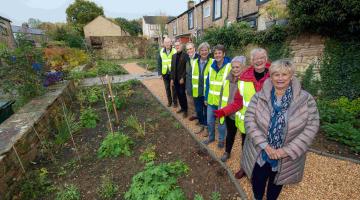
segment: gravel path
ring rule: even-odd
[[[360,164],[356,164],[348,161],[345,161],[323,156],[313,153],[308,153],[306,163],[304,177],[302,182],[298,184],[285,186],[281,194],[279,199],[284,200],[290,199],[293,200],[307,200],[312,199],[325,200],[335,199],[333,200],[347,199],[351,200],[358,199],[360,200]],[[150,80],[143,80],[144,85],[152,92],[158,95],[162,100],[161,104],[166,104],[167,100],[166,101],[165,91],[162,80],[159,78],[155,78]],[[241,140],[238,133],[236,137],[231,157],[226,163],[234,173],[239,169],[240,164]],[[133,63],[124,64],[124,68],[131,74],[145,73],[147,71]],[[252,195],[250,182],[246,177],[239,181],[249,198]],[[186,119],[180,121],[184,126],[188,127],[195,132],[200,129],[194,123]],[[216,147],[216,143],[214,143],[209,146],[217,156],[221,156],[223,152]],[[204,138],[199,134],[200,139]],[[174,113],[177,110],[173,109]]]

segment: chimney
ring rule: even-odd
[[[195,3],[195,1],[193,0],[188,0],[188,9],[190,9],[194,7]]]

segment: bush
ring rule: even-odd
[[[360,151],[360,131],[358,128],[354,128],[352,124],[349,122],[339,122],[341,123],[330,124],[326,124],[322,126],[326,134],[329,138],[329,139],[337,141],[348,146],[355,152],[359,153]]]
[[[305,90],[314,96],[317,96],[320,86],[320,81],[317,77],[316,79],[314,69],[315,64],[310,64],[308,68],[306,69],[305,73],[301,75],[301,83],[304,90]]]
[[[101,76],[108,75],[118,75],[127,74],[127,72],[119,65],[115,63],[110,61],[109,61],[102,60],[98,61],[96,66],[95,68],[97,72],[97,74]]]
[[[41,199],[47,195],[50,194],[55,191],[55,189],[50,180],[48,176],[48,172],[46,168],[41,168],[40,170],[36,170],[28,174],[28,177],[21,182],[20,185],[20,190],[21,188],[20,195],[21,199],[26,200]]]
[[[140,155],[139,160],[145,163],[148,163],[154,161],[156,157],[156,153],[155,151],[156,147],[155,145],[151,145],[147,147],[144,152]]]
[[[131,146],[133,143],[131,139],[127,136],[122,133],[118,132],[113,132],[115,133],[108,133],[108,134],[101,144],[101,145],[98,151],[98,157],[102,158],[113,157],[117,157],[121,155],[131,156]]]
[[[79,122],[77,120],[76,122],[76,117],[74,113],[67,111],[66,114],[66,120],[64,119],[57,123],[57,133],[55,136],[55,144],[61,145],[68,141],[70,139],[71,134],[72,134],[75,133],[81,129],[81,126]],[[71,133],[70,135],[69,128],[69,126],[70,128]]]
[[[304,0],[300,1],[296,0],[290,0],[288,3],[290,14],[290,23],[293,28],[298,32],[315,32],[323,35],[339,37],[340,36],[346,38],[350,35],[357,37],[360,32],[360,23],[358,19],[360,18],[360,1],[352,1],[332,0],[334,1],[320,0],[316,1],[310,0]]]
[[[108,200],[114,199],[118,191],[118,186],[114,183],[107,177],[103,177],[101,185],[98,190],[98,193],[101,199]]]
[[[152,163],[147,164],[144,170],[135,175],[132,179],[132,183],[129,190],[125,194],[125,200],[140,199],[155,199],[178,200],[184,200],[186,199],[185,195],[181,189],[177,185],[177,178],[187,173],[189,169],[183,162],[177,161],[179,162],[168,163],[164,163],[159,165],[155,165]]]
[[[90,107],[81,111],[80,120],[83,127],[88,128],[95,128],[98,120],[100,119],[95,111],[95,110]]]
[[[74,185],[70,184],[72,185],[65,185],[65,188],[61,191],[56,194],[56,196],[55,200],[80,200],[80,192],[78,188]]]
[[[321,64],[320,68],[321,84],[321,88],[323,96],[330,99],[336,99],[342,96],[348,97],[350,99],[355,99],[360,97],[360,81],[359,77],[360,73],[360,68],[357,63],[360,63],[360,43],[352,41],[340,41],[331,39],[326,41],[325,45],[324,54]]]
[[[115,96],[114,99],[116,108],[119,110],[121,110],[124,106],[125,108],[126,100],[124,97],[121,97]],[[108,103],[108,110],[109,112],[113,112],[114,111],[113,106],[111,100]]]

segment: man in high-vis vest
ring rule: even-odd
[[[220,118],[235,113],[235,123],[242,136],[242,146],[244,145],[245,139],[245,134],[246,130],[244,124],[245,113],[253,95],[261,90],[263,85],[265,81],[269,76],[268,70],[271,64],[268,60],[267,51],[261,48],[256,48],[251,51],[251,65],[240,75],[239,86],[239,90],[235,94],[234,101],[223,108],[215,111],[216,117]],[[234,176],[239,179],[244,176],[244,172],[241,168]]]
[[[171,62],[172,56],[177,53],[176,52],[175,48],[172,47],[170,38],[165,38],[164,41],[164,48],[161,48],[158,58],[158,74],[161,75],[164,83],[165,88],[168,101],[167,107],[168,106],[169,108],[172,104],[175,109],[177,106],[177,97],[175,87],[170,85],[171,79],[171,75],[170,77],[171,69]]]
[[[230,72],[231,68],[230,58],[225,57],[225,47],[222,45],[216,45],[214,48],[214,60],[208,71],[205,75],[206,79],[205,80],[205,103],[207,106],[207,115],[208,135],[209,135],[207,140],[202,142],[207,145],[215,141],[215,121],[216,119],[213,111],[218,109],[218,107],[220,100],[220,94],[223,82],[224,82]],[[218,145],[217,143],[218,148],[224,148],[226,131],[226,127],[225,124],[219,124],[218,127],[219,136],[218,137]]]
[[[206,71],[208,71],[211,66],[213,62],[213,59],[209,58],[210,49],[210,45],[206,42],[199,44],[198,51],[200,55],[199,57],[191,61],[191,65],[192,67],[189,73],[190,75],[190,89],[189,94],[193,99],[194,104],[197,118],[199,122],[201,129],[197,133],[201,132],[206,128],[207,124],[206,118],[207,112],[207,108],[204,102],[204,78]]]

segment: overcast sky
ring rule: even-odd
[[[76,0],[0,0],[0,15],[11,20],[13,25],[21,25],[21,23],[26,22],[30,18],[36,18],[42,21],[57,22],[66,22],[66,16],[65,11],[69,4],[70,4]],[[91,0],[103,7],[105,16],[113,18],[118,17],[124,17],[130,19],[138,18],[144,15],[157,15],[161,12],[165,13],[168,15],[176,16],[182,13],[187,8],[187,0]]]

